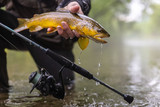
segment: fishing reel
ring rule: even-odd
[[[60,83],[58,83],[56,82],[54,77],[51,75],[43,68],[39,71],[34,72],[33,71],[29,77],[29,83],[32,83],[33,85],[33,86],[30,92],[31,93],[35,88],[40,91],[41,94],[45,96],[49,95],[53,95],[55,97],[59,99],[63,99],[65,94],[64,86],[62,78],[62,75],[63,67],[62,67],[59,72],[60,80],[61,80]]]

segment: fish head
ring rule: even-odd
[[[82,37],[81,36],[78,40],[78,43],[80,47],[82,50],[86,49],[89,43],[89,39],[90,39],[98,43],[103,43],[103,44],[108,42],[102,38],[110,37],[110,36],[106,30],[102,27],[98,26],[93,26],[91,27],[88,23],[88,27],[87,24],[84,28],[83,26],[83,32],[84,30]]]
[[[106,43],[108,42],[102,38],[106,38],[111,36],[110,35],[101,25],[96,22],[93,24],[93,28],[95,31],[95,35],[92,36],[92,38],[93,38],[95,42]]]
[[[110,34],[102,27],[98,27],[96,30],[97,34],[93,36],[95,39],[102,43],[108,43],[106,41],[101,38],[105,38],[110,37]]]
[[[86,34],[88,38],[98,43],[107,43],[107,41],[102,38],[106,38],[111,36],[110,35],[98,22],[91,20],[93,21],[88,22],[90,23],[85,26],[86,28],[85,27],[86,31],[85,29],[86,33],[85,36]]]

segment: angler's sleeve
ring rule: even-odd
[[[63,1],[59,4],[58,8],[62,8],[69,4],[69,3],[74,1],[78,2],[81,7],[84,14],[87,15],[88,15],[89,12],[91,8],[91,1],[89,0],[61,0]]]
[[[10,0],[0,0],[0,7],[2,7],[6,5]]]

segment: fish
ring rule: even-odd
[[[48,33],[46,34],[52,33],[57,31],[57,26],[61,26],[63,30],[63,28],[61,24],[62,21],[65,21],[68,25],[71,30],[74,30],[82,36],[78,38],[78,42],[79,46],[82,50],[86,49],[89,43],[89,39],[90,39],[98,43],[102,43],[103,44],[108,42],[102,38],[110,37],[110,35],[98,22],[91,18],[85,15],[81,14],[76,14],[68,12],[61,12],[55,11],[57,12],[48,12],[40,14],[36,14],[31,18],[30,19],[26,18],[18,18],[19,26],[15,29],[13,29],[17,32],[21,32],[21,31],[29,29],[29,32],[36,32],[46,28],[52,28],[52,31],[45,32]]]

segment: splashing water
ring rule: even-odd
[[[99,76],[99,74],[101,73],[97,72],[97,76]]]
[[[100,85],[100,83],[98,82],[96,82],[96,86]]]

